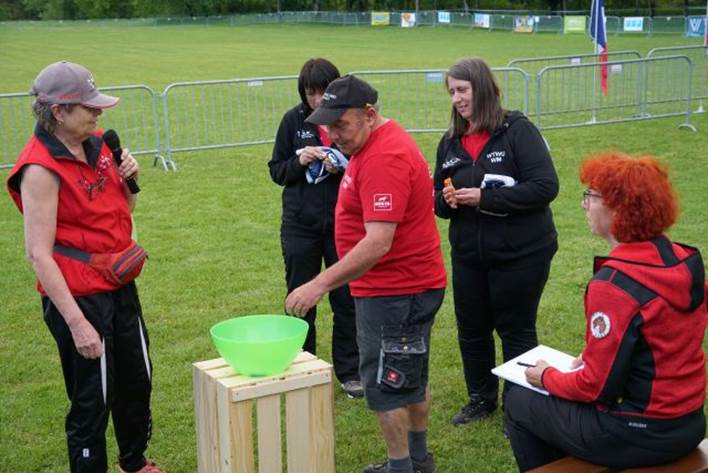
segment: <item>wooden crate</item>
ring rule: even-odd
[[[281,397],[285,396],[285,418],[287,473],[331,473],[335,472],[332,372],[331,365],[306,352],[301,352],[287,371],[278,375],[256,378],[238,375],[222,358],[193,363],[193,372],[198,454],[198,472],[203,473],[255,473],[254,434],[252,425],[253,404],[255,404],[257,417],[258,473],[283,473],[281,430]]]

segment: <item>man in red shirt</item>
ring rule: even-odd
[[[430,331],[435,315],[443,300],[446,276],[441,254],[439,235],[434,221],[432,179],[425,159],[412,138],[395,122],[380,115],[376,106],[378,94],[369,84],[353,76],[346,76],[329,83],[319,108],[306,121],[327,126],[329,136],[344,153],[352,157],[342,179],[335,214],[335,240],[340,260],[309,282],[292,291],[285,302],[288,312],[303,316],[327,292],[348,283],[355,301],[357,325],[357,341],[360,348],[360,375],[369,407],[376,412],[388,452],[388,460],[381,464],[369,465],[363,472],[402,473],[431,473],[437,471],[432,456],[427,450],[427,430],[430,395],[428,387],[428,368]]]

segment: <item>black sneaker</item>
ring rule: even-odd
[[[364,397],[364,390],[362,384],[360,380],[350,380],[340,384],[343,390],[350,399],[356,399]]]
[[[389,473],[388,461],[383,462],[385,463],[375,464],[371,464],[364,468],[363,473]]]
[[[414,473],[436,473],[437,469],[432,453],[428,452],[425,459],[422,461],[417,461],[414,459],[412,459]]]
[[[461,408],[461,409],[452,419],[452,424],[455,426],[466,424],[489,416],[496,410],[496,405],[486,400],[474,400],[469,403]]]
[[[437,473],[437,468],[432,454],[428,453],[426,457],[423,461],[412,460],[413,468],[413,473]],[[378,464],[369,464],[363,471],[363,473],[389,473],[389,464],[387,460],[386,462]]]

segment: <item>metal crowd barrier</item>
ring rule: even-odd
[[[272,142],[283,114],[301,100],[297,91],[297,76],[283,76],[258,78],[174,83],[169,85],[163,93],[163,112],[166,152],[169,160],[173,153],[206,149],[213,149],[258,144]]]
[[[691,95],[695,105],[694,112],[699,113],[704,112],[704,101],[708,100],[708,46],[702,45],[694,45],[692,46],[660,47],[650,50],[646,57],[659,57],[669,55],[684,55],[690,58],[693,64],[692,86]]]
[[[122,102],[117,108],[106,111],[101,121],[102,128],[116,128],[124,145],[137,155],[154,154],[165,170],[177,168],[172,158],[174,153],[260,144],[272,142],[283,114],[300,101],[296,75],[242,79],[172,83],[160,95],[144,85],[101,88],[106,92],[121,97]],[[609,74],[609,91],[606,97],[602,93],[596,54],[519,59],[509,64],[527,67],[529,72],[517,67],[493,68],[501,89],[504,108],[520,110],[533,118],[541,129],[568,127],[679,115],[685,116],[684,126],[690,126],[693,69],[691,60],[685,56],[675,56],[614,60],[607,63]],[[451,105],[444,82],[444,69],[417,69],[413,70],[353,71],[379,90],[382,114],[394,119],[410,132],[441,132],[447,129]],[[0,166],[11,166],[33,130],[34,120],[31,111],[31,99],[27,93],[0,94]],[[635,51],[613,52],[614,57],[637,55]],[[659,55],[679,48],[658,48],[652,54]],[[705,47],[689,49],[705,55]],[[545,64],[536,75],[535,68]],[[701,92],[705,98],[705,81]]]
[[[62,27],[81,25],[96,26],[236,26],[242,25],[316,23],[342,25],[371,25],[371,12],[313,11],[286,11],[282,12],[227,15],[120,19],[107,19],[22,21],[0,22],[0,26],[11,25],[15,27],[37,26]],[[564,28],[563,16],[536,15],[532,10],[496,10],[444,11],[449,14],[449,22],[439,23],[438,10],[418,10],[415,23],[420,26],[467,26],[510,31],[528,27],[532,18],[533,24],[529,32],[553,32],[562,33]],[[703,15],[685,17],[679,16],[629,17],[606,16],[606,30],[608,34],[655,34],[659,33],[686,34],[689,30],[688,23],[692,17],[702,21]],[[382,11],[389,13],[390,26],[400,26],[401,15],[413,11],[395,11],[382,8]],[[624,29],[626,18],[641,19],[641,25],[637,24],[634,28]],[[477,14],[488,17],[488,25],[475,24],[475,18]]]
[[[134,155],[155,154],[155,162],[160,161],[166,170],[175,164],[162,157],[160,149],[160,125],[157,106],[158,96],[151,88],[145,85],[131,85],[99,88],[103,92],[120,97],[121,101],[117,107],[105,110],[100,122],[103,129],[113,128],[119,133],[123,146],[130,149]],[[0,94],[0,154],[0,167],[11,167],[34,130],[35,120],[31,110],[32,98],[28,93],[15,93],[11,94]]]
[[[592,53],[575,54],[513,59],[506,66],[519,68],[531,75],[536,75],[539,71],[548,66],[569,64],[572,65],[596,62],[600,54]],[[607,53],[608,60],[617,60],[641,58],[641,54],[635,50],[625,50],[621,51],[611,51]]]
[[[507,67],[515,67],[519,68],[529,75],[535,78],[542,69],[546,67],[559,65],[572,65],[592,63],[598,61],[599,55],[594,53],[584,53],[586,54],[564,55],[514,59],[507,64]],[[608,52],[608,58],[612,60],[633,59],[642,57],[640,53],[634,50],[627,50],[625,51],[614,51]],[[529,110],[535,111],[537,95],[536,90],[537,80],[529,80],[529,87],[528,102]]]
[[[629,121],[672,116],[684,116],[684,121],[680,126],[696,130],[690,123],[691,109],[691,83],[692,63],[687,56],[668,56],[663,57],[613,61],[605,63],[608,68],[608,92],[605,96],[602,91],[600,75],[602,63],[549,66],[542,69],[537,76],[535,123],[541,129],[547,129]]]

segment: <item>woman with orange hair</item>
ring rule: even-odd
[[[506,424],[520,471],[530,470],[568,454],[616,469],[666,463],[685,455],[703,439],[707,427],[703,409],[706,385],[705,360],[702,344],[707,321],[703,262],[697,249],[670,241],[664,234],[678,217],[678,202],[665,167],[652,157],[633,157],[614,152],[590,157],[581,164],[580,179],[587,187],[582,202],[591,232],[607,241],[611,249],[608,256],[595,258],[594,275],[585,292],[586,344],[573,372],[561,372],[541,360],[525,371],[528,382],[549,392],[548,397],[515,385],[507,394]]]

